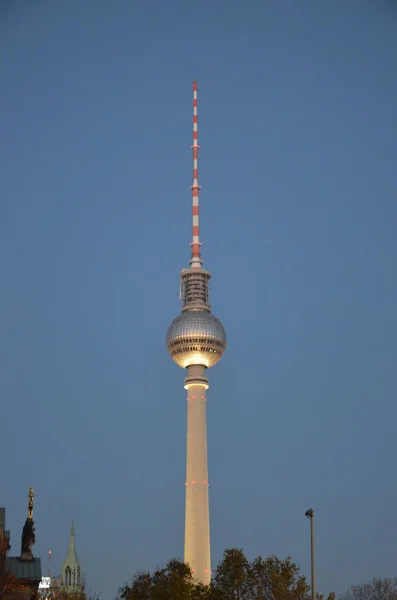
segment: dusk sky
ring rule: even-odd
[[[45,575],[48,549],[52,549],[52,573],[57,575],[65,558],[71,521],[75,521],[77,552],[90,589],[107,600],[139,569],[152,569],[173,557],[183,558],[186,425],[185,373],[171,361],[165,346],[166,329],[179,311],[179,272],[190,259],[192,158],[192,80],[198,80],[202,256],[211,273],[213,313],[224,322],[229,344],[221,363],[211,370],[207,404],[212,560],[214,569],[225,548],[242,547],[249,559],[262,555],[290,556],[310,578],[309,507],[316,511],[317,591],[339,593],[374,576],[397,576],[396,385],[397,343],[397,134],[397,5],[391,0],[202,0],[194,3],[181,0],[2,0],[0,7],[1,93],[0,97],[1,275],[0,315],[1,477],[0,505],[6,507],[13,555],[18,554],[30,487],[35,489],[36,556],[41,556]]]

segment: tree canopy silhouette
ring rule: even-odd
[[[375,577],[369,582],[357,585],[352,585],[346,594],[341,596],[339,600],[397,600],[397,578],[381,578]]]
[[[282,560],[273,555],[265,559],[259,557],[251,562],[247,559],[241,549],[231,549],[225,551],[222,559],[216,567],[210,586],[205,586],[197,582],[189,567],[182,562],[176,559],[171,560],[164,568],[158,568],[152,573],[146,571],[135,574],[131,582],[119,588],[118,600],[310,600],[309,587],[305,578],[300,574],[298,566],[289,558]],[[335,595],[330,595],[327,600],[333,600]],[[324,597],[318,596],[319,600]]]

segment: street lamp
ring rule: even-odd
[[[305,512],[305,516],[310,519],[311,533],[311,590],[312,600],[316,600],[316,586],[315,567],[315,563],[314,540],[314,512],[311,508]]]

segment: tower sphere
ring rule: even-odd
[[[174,319],[169,328],[167,334],[166,342],[168,351],[174,361],[181,367],[186,368],[191,365],[201,365],[209,368],[215,365],[221,358],[226,348],[226,335],[222,322],[207,310],[197,310],[191,309],[185,311]]]

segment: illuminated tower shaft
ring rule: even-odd
[[[185,380],[185,387],[187,391],[187,452],[186,477],[185,539],[184,562],[189,564],[195,576],[205,584],[210,584],[211,574],[208,480],[207,436],[206,425],[206,389],[208,389],[208,380],[205,375],[205,367],[198,365],[188,366],[188,376]]]
[[[180,295],[182,302],[182,313],[173,320],[167,332],[167,348],[173,360],[181,367],[187,369],[185,388],[187,392],[187,442],[185,536],[184,560],[190,567],[195,578],[202,583],[208,585],[211,579],[208,480],[206,416],[206,390],[209,388],[205,370],[215,365],[221,358],[226,348],[226,335],[222,323],[212,314],[209,299],[209,286],[210,272],[202,268],[199,213],[198,151],[197,83],[193,83],[193,169],[192,200],[192,235],[190,268],[181,270],[181,282]]]

